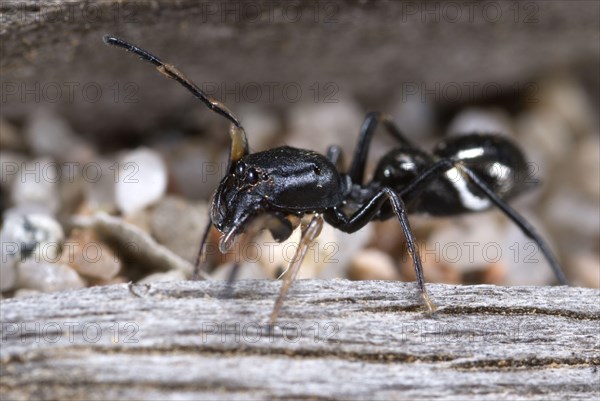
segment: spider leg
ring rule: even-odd
[[[290,286],[294,280],[295,280],[302,262],[309,248],[320,233],[323,226],[323,220],[321,214],[315,214],[307,226],[302,228],[301,238],[293,258],[290,262],[286,271],[280,293],[276,301],[270,317],[270,323],[272,327],[274,325]]]
[[[342,231],[351,233],[361,228],[372,220],[386,202],[390,202],[394,212],[400,223],[407,242],[408,250],[412,258],[418,285],[423,299],[430,313],[434,312],[436,308],[427,291],[425,285],[422,265],[420,256],[416,247],[416,241],[409,224],[408,216],[405,205],[399,195],[389,188],[382,188],[379,192],[349,218],[340,210],[336,208],[331,209],[326,212],[325,217],[327,222]]]
[[[391,117],[387,114],[376,112],[369,112],[366,117],[361,128],[358,141],[348,174],[354,183],[362,183],[368,153],[370,145],[378,124],[381,123],[385,127],[387,132],[402,144],[414,148],[416,147],[404,136]]]

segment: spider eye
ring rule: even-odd
[[[243,177],[245,172],[246,168],[245,164],[243,162],[239,162],[236,167],[235,172],[236,176],[241,177]]]
[[[250,185],[256,184],[257,183],[259,179],[259,175],[257,171],[253,168],[250,168],[248,171],[247,175],[246,180]]]

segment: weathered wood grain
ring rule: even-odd
[[[149,286],[116,285],[2,301],[0,305],[2,332],[0,393],[3,399],[258,399],[262,398],[287,399],[409,399],[420,398],[453,399],[589,399],[600,397],[600,291],[591,289],[556,287],[515,287],[430,285],[430,291],[440,310],[433,316],[423,314],[414,284],[391,282],[365,282],[300,280],[293,285],[277,326],[271,331],[266,323],[280,284],[273,281],[239,281],[230,289],[223,283],[214,281],[157,283]]]

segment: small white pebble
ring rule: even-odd
[[[207,224],[208,218],[208,207],[205,203],[191,204],[181,198],[173,196],[167,196],[159,201],[152,210],[150,216],[150,225],[152,234],[159,242],[178,255],[192,263],[194,262],[199,248],[201,239]]]
[[[39,108],[31,114],[28,123],[25,128],[25,136],[30,147],[35,155],[40,155],[49,156],[57,160],[66,160],[65,157],[72,161],[74,160],[85,163],[93,153],[91,147],[83,141],[82,137],[75,134],[74,132],[64,119],[50,110],[45,108]]]
[[[72,269],[68,266],[63,264],[51,263],[43,261],[37,261],[33,258],[29,258],[19,264],[18,269],[18,286],[21,288],[33,289],[43,292],[53,292],[71,289],[83,288],[86,284],[82,278]]]
[[[535,172],[537,176],[546,177],[550,167],[560,160],[564,160],[564,156],[570,153],[574,143],[573,139],[574,135],[567,123],[557,114],[545,109],[538,108],[520,115],[517,119],[515,125],[520,138],[519,143],[528,153],[528,161],[536,163],[530,167],[537,169]]]
[[[15,254],[17,258],[23,258],[33,255],[39,260],[44,260],[52,262],[56,262],[59,257],[61,248],[64,240],[64,233],[59,223],[50,216],[38,214],[23,215],[13,214],[9,214],[4,223],[0,236],[2,239],[2,251],[3,255],[6,253]]]
[[[291,133],[286,142],[289,146],[315,150],[324,154],[330,145],[341,145],[346,156],[351,155],[356,144],[361,125],[366,115],[355,102],[347,99],[340,99],[338,103],[298,104],[291,108],[288,118]]]
[[[587,134],[596,124],[593,117],[598,115],[594,111],[594,107],[590,101],[592,98],[584,86],[571,77],[565,76],[553,76],[541,83],[538,93],[536,97],[540,100],[540,106],[564,120],[573,130],[576,135],[583,134]]]
[[[214,155],[217,153],[207,142],[199,143],[189,140],[183,140],[177,148],[171,151],[165,156],[168,162],[168,169],[175,190],[184,196],[189,199],[206,199],[210,197],[221,179],[224,175],[227,167],[227,155],[220,159]]]
[[[277,135],[281,128],[280,122],[278,120],[275,116],[275,114],[269,113],[257,104],[248,104],[238,109],[238,114],[242,122],[249,139],[251,148],[256,149],[265,149],[275,140]]]
[[[83,177],[85,182],[85,194],[87,202],[93,209],[112,210],[116,207],[116,203],[115,184],[119,179],[123,179],[123,171],[119,170],[115,161],[101,158],[97,158],[85,166],[82,170]]]
[[[323,279],[342,278],[346,277],[351,262],[354,256],[363,249],[372,240],[375,229],[373,224],[368,224],[359,230],[351,234],[343,232],[327,224],[326,223],[317,241],[321,253],[320,259],[322,267],[317,277]]]
[[[80,274],[87,277],[105,280],[109,280],[116,276],[121,270],[121,261],[112,251],[107,245],[97,240],[90,230],[73,230],[77,233],[72,233],[70,238],[66,241],[62,257],[62,261],[69,264],[75,270]]]
[[[453,120],[450,124],[448,130],[449,135],[464,135],[476,133],[489,133],[496,134],[511,135],[513,130],[511,126],[510,117],[504,112],[497,109],[485,109],[472,107],[460,112]]]
[[[357,253],[353,259],[348,274],[349,278],[355,280],[398,280],[400,277],[393,260],[389,255],[379,250],[373,249],[366,249]]]
[[[35,296],[42,294],[42,292],[37,290],[31,289],[23,288],[16,291],[15,292],[14,297],[17,298],[21,298]]]
[[[394,103],[391,109],[393,117],[402,133],[412,140],[418,143],[431,136],[435,130],[435,111],[432,102],[423,102],[420,96],[409,96],[402,94]]]
[[[167,185],[167,173],[165,163],[157,152],[146,148],[140,148],[126,154],[119,162],[119,174],[116,185],[116,202],[119,209],[126,215],[136,212],[156,202],[164,195]]]
[[[11,200],[14,205],[21,206],[33,205],[45,209],[51,214],[56,213],[59,209],[60,201],[58,187],[62,174],[59,164],[48,158],[40,158],[22,164],[18,177],[14,179],[11,188]]]
[[[14,254],[9,254],[5,252],[4,243],[0,240],[2,247],[2,251],[0,263],[0,292],[8,291],[13,288],[16,283],[17,277],[16,264],[17,266],[18,257]]]
[[[266,279],[270,278],[258,263],[244,262],[239,266],[239,269],[235,278],[236,280],[251,279]],[[230,276],[234,263],[230,262],[221,265],[216,268],[211,274],[211,278],[215,280],[228,280]]]
[[[186,280],[185,275],[181,271],[177,271],[173,270],[175,271],[164,272],[151,274],[147,276],[138,282],[140,284],[147,284],[156,282],[177,281],[181,281]]]

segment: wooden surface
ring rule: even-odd
[[[463,399],[590,399],[600,397],[600,357],[599,290],[570,287],[517,287],[429,285],[431,294],[440,309],[433,317],[423,314],[414,283],[300,280],[293,285],[277,327],[270,331],[267,322],[279,285],[278,281],[238,281],[230,290],[222,282],[170,282],[141,286],[114,285],[19,299],[4,299],[0,304],[2,332],[0,393],[3,399],[207,399],[255,399],[267,397],[277,399],[406,399],[410,398]]]

